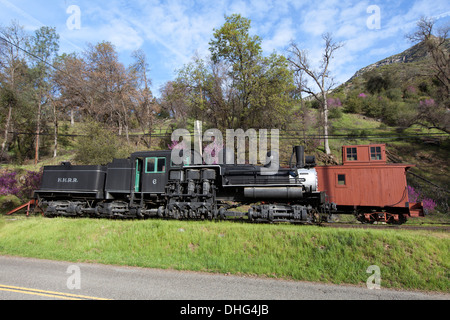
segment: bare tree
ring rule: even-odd
[[[53,75],[53,81],[55,82],[55,86],[59,92],[59,103],[61,106],[61,111],[70,114],[71,124],[73,127],[74,123],[74,114],[76,110],[82,112],[90,109],[86,106],[90,103],[89,92],[89,88],[85,80],[87,72],[86,71],[86,63],[74,54],[64,54],[58,57],[56,64],[56,71]]]
[[[135,83],[134,86],[133,96],[136,101],[137,107],[135,111],[137,120],[144,133],[148,130],[148,140],[143,139],[149,149],[151,147],[152,133],[155,120],[155,114],[159,112],[159,107],[156,102],[150,89],[151,80],[148,76],[149,68],[146,55],[142,49],[132,52],[132,57],[135,61],[130,67],[130,76]]]
[[[308,85],[307,81],[303,81],[300,90],[311,95],[319,102],[322,107],[324,131],[324,142],[326,154],[331,154],[328,138],[328,110],[327,97],[328,93],[336,84],[330,74],[329,66],[335,52],[337,50],[343,46],[343,43],[338,43],[334,42],[330,33],[325,33],[322,37],[325,42],[325,48],[322,57],[322,62],[319,69],[315,69],[311,67],[306,51],[299,48],[299,46],[293,41],[288,49],[289,55],[288,59],[295,72],[304,74],[309,78],[313,80],[314,85],[318,87],[319,92],[315,91],[312,86]]]
[[[417,24],[417,28],[415,32],[406,36],[412,41],[423,43],[429,54],[432,61],[430,69],[432,72],[431,76],[435,78],[439,84],[437,94],[435,95],[436,103],[421,103],[418,108],[418,114],[416,118],[416,123],[427,126],[432,126],[447,133],[450,133],[450,115],[448,111],[448,107],[450,103],[450,64],[449,41],[447,38],[450,30],[450,23],[436,30],[435,19],[422,17]]]
[[[417,29],[414,33],[407,35],[407,38],[416,43],[423,42],[433,60],[432,68],[435,73],[434,75],[443,87],[447,96],[449,95],[450,89],[450,57],[448,48],[448,42],[447,38],[450,30],[450,23],[440,28],[435,33],[435,19],[423,17],[417,22]]]
[[[161,97],[158,103],[163,110],[172,116],[175,120],[179,120],[185,123],[187,116],[187,105],[184,98],[184,94],[178,93],[178,89],[177,84],[172,81],[168,81],[163,85],[160,88]]]

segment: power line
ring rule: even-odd
[[[31,56],[37,59],[47,65],[58,70],[58,71],[62,71],[58,69],[51,64],[44,60],[40,57],[26,50],[4,38],[1,36],[0,35],[0,40],[2,40],[7,43],[15,47],[20,50],[21,50]]]
[[[395,135],[355,135],[335,134],[331,134],[327,136],[330,139],[347,139],[351,140],[376,139],[403,139],[426,138],[434,138],[447,137],[450,135],[446,133],[409,133],[411,134]],[[281,140],[301,140],[305,138],[310,139],[316,139],[318,140],[326,138],[324,135],[303,135],[294,137],[290,136],[285,136],[281,133],[278,138]],[[129,137],[149,136],[156,137],[165,137],[170,136],[173,132],[167,131],[163,133],[144,133],[140,134],[134,133],[128,134]],[[23,135],[36,135],[36,132],[31,132],[9,131],[8,134]],[[76,134],[57,134],[60,136],[79,137],[84,136],[88,136],[90,135]],[[40,135],[54,135],[54,133],[49,133],[41,132]],[[194,137],[193,132],[189,136]],[[272,136],[267,135],[268,140]],[[55,128],[47,128],[51,130]],[[122,135],[116,134],[120,137]]]
[[[410,171],[407,171],[407,173],[412,175],[424,181],[438,189],[440,189],[440,190],[450,194],[450,191],[436,184],[421,176]]]

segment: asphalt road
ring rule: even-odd
[[[165,300],[192,301],[211,300],[221,301],[225,300],[242,301],[301,300],[450,300],[450,294],[436,294],[417,292],[407,292],[383,289],[369,289],[364,287],[328,285],[304,282],[289,281],[206,273],[110,266],[94,264],[59,262],[44,260],[0,256],[0,300],[14,300],[85,299],[89,300],[102,299],[125,300]]]

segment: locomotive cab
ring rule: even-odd
[[[131,192],[140,194],[153,195],[165,193],[165,187],[167,183],[170,162],[170,151],[150,151],[148,152],[141,152],[133,153],[130,159],[133,166],[133,169],[131,177]]]

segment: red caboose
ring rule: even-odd
[[[339,211],[344,212],[354,212],[358,214],[358,218],[365,221],[404,222],[407,216],[416,216],[423,215],[422,205],[409,203],[406,177],[406,171],[414,165],[386,163],[385,144],[375,144],[373,145],[342,146],[342,165],[336,166],[322,166],[316,167],[318,174],[318,187],[320,191],[325,191],[330,201],[336,203]]]

